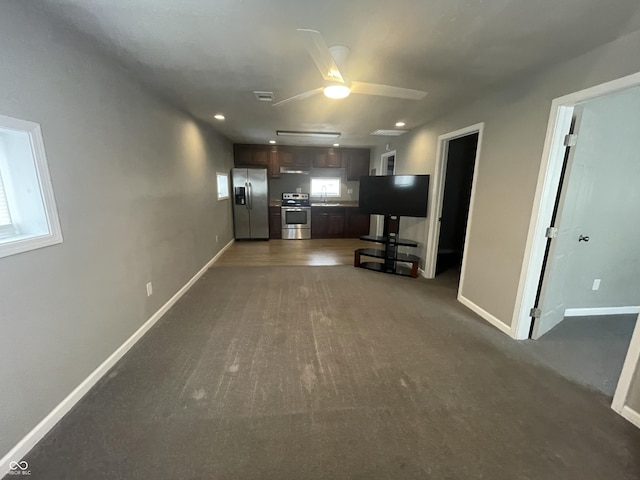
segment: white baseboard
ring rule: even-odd
[[[10,462],[20,461],[63,417],[102,377],[106,373],[117,363],[150,328],[166,313],[234,242],[233,239],[226,245],[177,292],[134,333],[63,400],[0,460],[0,478],[8,473]]]
[[[624,306],[620,307],[605,307],[583,308],[574,308],[566,309],[564,315],[565,317],[586,316],[612,315],[633,314],[640,313],[640,306]]]
[[[624,406],[620,414],[622,416],[627,420],[637,427],[640,428],[640,413],[634,410],[627,406]]]
[[[500,320],[468,299],[463,296],[459,294],[457,298],[459,302],[466,306],[485,320],[500,330],[507,335],[512,336],[511,327]]]

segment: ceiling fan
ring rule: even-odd
[[[338,63],[342,64],[350,52],[348,47],[339,45],[328,48],[319,31],[308,29],[297,29],[304,39],[305,45],[326,83],[325,86],[304,92],[276,103],[272,106],[276,106],[293,101],[306,99],[321,93],[330,98],[338,99],[347,97],[351,93],[373,95],[414,100],[419,100],[425,97],[427,93],[423,91],[386,85],[345,80],[338,67]]]

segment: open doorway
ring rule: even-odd
[[[385,153],[381,155],[381,162],[380,175],[386,176],[395,174],[396,156],[396,150],[390,151]]]
[[[442,208],[439,220],[440,224],[436,262],[436,276],[448,271],[456,272],[459,276],[462,263],[463,250],[469,210],[474,169],[479,134],[477,132],[453,139],[448,142]]]
[[[613,397],[612,408],[638,425],[640,415],[627,405],[627,395],[640,354],[640,334],[637,317],[640,307],[640,247],[634,239],[640,238],[640,201],[637,186],[640,182],[640,165],[637,160],[640,149],[640,75],[634,75],[554,100],[540,174],[521,284],[522,291],[512,332],[513,337],[537,339],[525,346],[542,354],[541,361],[566,376]]]
[[[540,280],[531,329],[531,337],[546,347],[544,357],[553,368],[607,395],[613,397],[632,335],[640,302],[640,247],[634,239],[640,238],[640,198],[637,193],[640,176],[638,157],[640,150],[640,86],[579,103],[574,109],[570,134],[565,141],[566,150]]]
[[[437,160],[431,204],[425,263],[425,277],[432,278],[445,272],[461,279],[463,275],[464,256],[467,232],[470,224],[474,188],[483,124],[477,124],[439,137]]]
[[[388,176],[395,175],[396,161],[396,151],[395,150],[389,151],[381,155],[381,160],[379,172],[379,176]],[[384,227],[384,217],[381,215],[376,215],[376,233],[379,237],[383,235]]]
[[[574,107],[571,132],[565,141],[566,150],[543,262],[531,330],[531,338],[540,338],[569,316],[637,314],[640,303],[640,247],[634,239],[640,238],[640,197],[637,192],[640,181],[640,166],[638,162],[640,121],[640,86],[586,101]]]

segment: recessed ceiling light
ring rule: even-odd
[[[335,147],[339,147],[340,144],[338,143],[334,143],[333,146]]]
[[[395,125],[397,127],[403,127],[407,124],[405,122],[399,121],[400,122],[396,122]]]
[[[276,141],[274,140],[269,140],[269,143],[272,144],[276,144]]]
[[[214,115],[214,118],[221,121],[224,120],[225,120],[225,116],[221,114],[218,114]]]
[[[323,91],[325,96],[329,98],[336,99],[341,99],[347,97],[350,93],[350,89],[345,85],[337,84],[339,85],[331,85],[324,87]]]

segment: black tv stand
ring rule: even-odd
[[[380,272],[412,277],[417,278],[420,259],[418,256],[398,252],[398,246],[418,247],[418,243],[414,241],[398,237],[400,216],[385,215],[383,236],[366,235],[360,237],[361,240],[384,244],[384,249],[368,248],[364,248],[355,250],[354,255],[354,266]],[[382,259],[384,262],[361,262],[362,256]],[[410,269],[407,264],[411,265]]]

